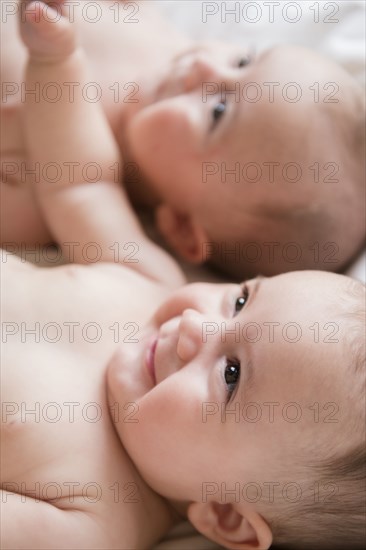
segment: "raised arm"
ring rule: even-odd
[[[92,83],[84,53],[77,43],[74,26],[67,19],[62,0],[58,0],[59,13],[51,13],[55,2],[45,3],[22,0],[22,9],[19,17],[21,36],[30,53],[25,76],[27,89],[40,89],[44,93],[28,95],[24,109],[26,145],[30,168],[39,162],[41,179],[34,182],[34,190],[42,212],[55,241],[60,245],[67,259],[79,263],[102,261],[121,262],[151,278],[174,287],[184,283],[182,272],[174,260],[146,237],[131,207],[119,180],[122,162],[118,148],[99,101],[93,102],[85,97],[86,84]],[[52,89],[57,94],[56,101],[50,101],[43,91]]]

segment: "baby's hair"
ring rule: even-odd
[[[260,203],[255,214],[263,217],[263,221],[267,223],[265,230],[258,232],[258,228],[251,232],[250,223],[243,231],[243,220],[241,199],[236,196],[236,202],[231,205],[230,235],[227,239],[226,248],[232,251],[238,241],[242,245],[241,250],[248,250],[248,254],[234,255],[213,254],[209,261],[213,267],[235,278],[256,276],[259,272],[269,276],[288,271],[310,269],[319,269],[329,271],[345,270],[359,252],[364,243],[365,191],[365,98],[363,88],[356,82],[350,80],[350,86],[346,91],[348,100],[335,104],[323,104],[317,107],[322,120],[326,121],[328,134],[333,136],[335,147],[323,160],[324,167],[334,165],[338,170],[333,183],[328,183],[326,178],[316,188],[309,171],[307,188],[317,189],[318,194],[310,197],[307,203],[300,208],[293,207],[290,209],[277,204]],[[298,262],[282,256],[291,242],[295,244],[300,252]],[[275,254],[276,261],[270,259],[269,248],[271,241],[276,241],[277,250]],[[259,244],[257,248],[260,252],[258,261],[248,259],[249,255],[256,256],[256,246],[249,247],[252,242]],[[315,253],[314,248],[316,244],[325,247],[320,255]],[[353,223],[348,223],[351,212]],[[338,162],[329,163],[330,158]],[[297,257],[293,247],[292,253]]]
[[[277,511],[276,517],[269,523],[272,529],[275,547],[284,550],[342,550],[346,548],[358,550],[365,547],[366,533],[365,515],[366,511],[366,454],[364,441],[356,447],[337,457],[310,466],[313,490],[297,504],[284,507]]]
[[[365,345],[365,285],[351,280],[344,297],[347,302],[349,311],[341,316],[349,321],[346,343],[351,365],[347,365],[351,376],[355,375],[355,391],[349,398],[349,402],[354,412],[349,433],[344,434],[346,438],[357,433],[357,441],[343,452],[337,453],[321,461],[308,462],[305,467],[314,487],[323,488],[323,496],[320,490],[318,498],[314,498],[316,492],[312,492],[298,504],[284,507],[277,510],[277,515],[271,523],[276,548],[299,550],[336,550],[365,548],[366,532],[366,454],[365,411],[364,403],[366,376]],[[333,490],[338,490],[335,494],[327,497]]]
[[[365,549],[366,535],[366,456],[365,443],[361,442],[357,447],[346,453],[313,467],[310,474],[313,489],[307,497],[303,497],[299,504],[282,507],[276,513],[276,517],[269,523],[271,527],[275,544],[274,548],[286,550],[343,550],[347,548],[351,550]]]
[[[362,383],[360,389],[360,397],[364,396],[363,386],[365,383],[365,364],[366,360],[365,339],[366,305],[366,285],[354,280],[350,280],[344,300],[347,304],[353,306],[350,310],[342,314],[342,317],[347,319],[350,324],[347,335],[347,339],[351,354],[353,371],[360,374],[362,378]]]

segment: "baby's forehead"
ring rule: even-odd
[[[344,289],[348,297],[354,302],[358,302],[361,307],[362,305],[365,310],[365,301],[366,285],[362,282],[355,279],[350,278],[346,277],[344,283]]]
[[[343,289],[343,296],[339,297],[342,302],[342,309],[340,317],[346,325],[348,329],[347,334],[347,341],[349,345],[351,353],[354,352],[354,361],[355,367],[364,377],[366,373],[365,355],[366,347],[365,333],[366,317],[366,288],[365,284],[353,279],[350,279],[345,282]]]

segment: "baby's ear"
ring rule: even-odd
[[[166,204],[162,204],[157,209],[155,215],[156,219],[156,223],[160,232],[170,246],[183,258],[191,263],[199,264],[204,262],[203,254],[204,245],[209,240],[205,231],[199,223],[192,215],[178,212],[173,208]]]
[[[251,508],[240,510],[230,503],[222,504],[215,502],[194,502],[189,505],[187,514],[189,520],[198,531],[211,540],[228,549],[237,550],[266,550],[272,545],[272,535],[271,530],[261,515]]]

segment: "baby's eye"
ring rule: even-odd
[[[238,67],[241,68],[247,66],[250,62],[251,60],[249,56],[245,56],[247,57],[241,57],[238,62]]]
[[[213,125],[215,126],[219,120],[226,109],[226,101],[222,101],[216,105],[213,110]]]
[[[227,403],[229,402],[232,395],[240,378],[240,362],[236,360],[227,360],[224,374],[225,382],[227,386],[228,393],[227,398]]]
[[[247,286],[245,284],[242,290],[242,295],[239,297],[237,299],[235,303],[235,314],[239,313],[245,305],[248,300],[249,296],[249,291]]]

